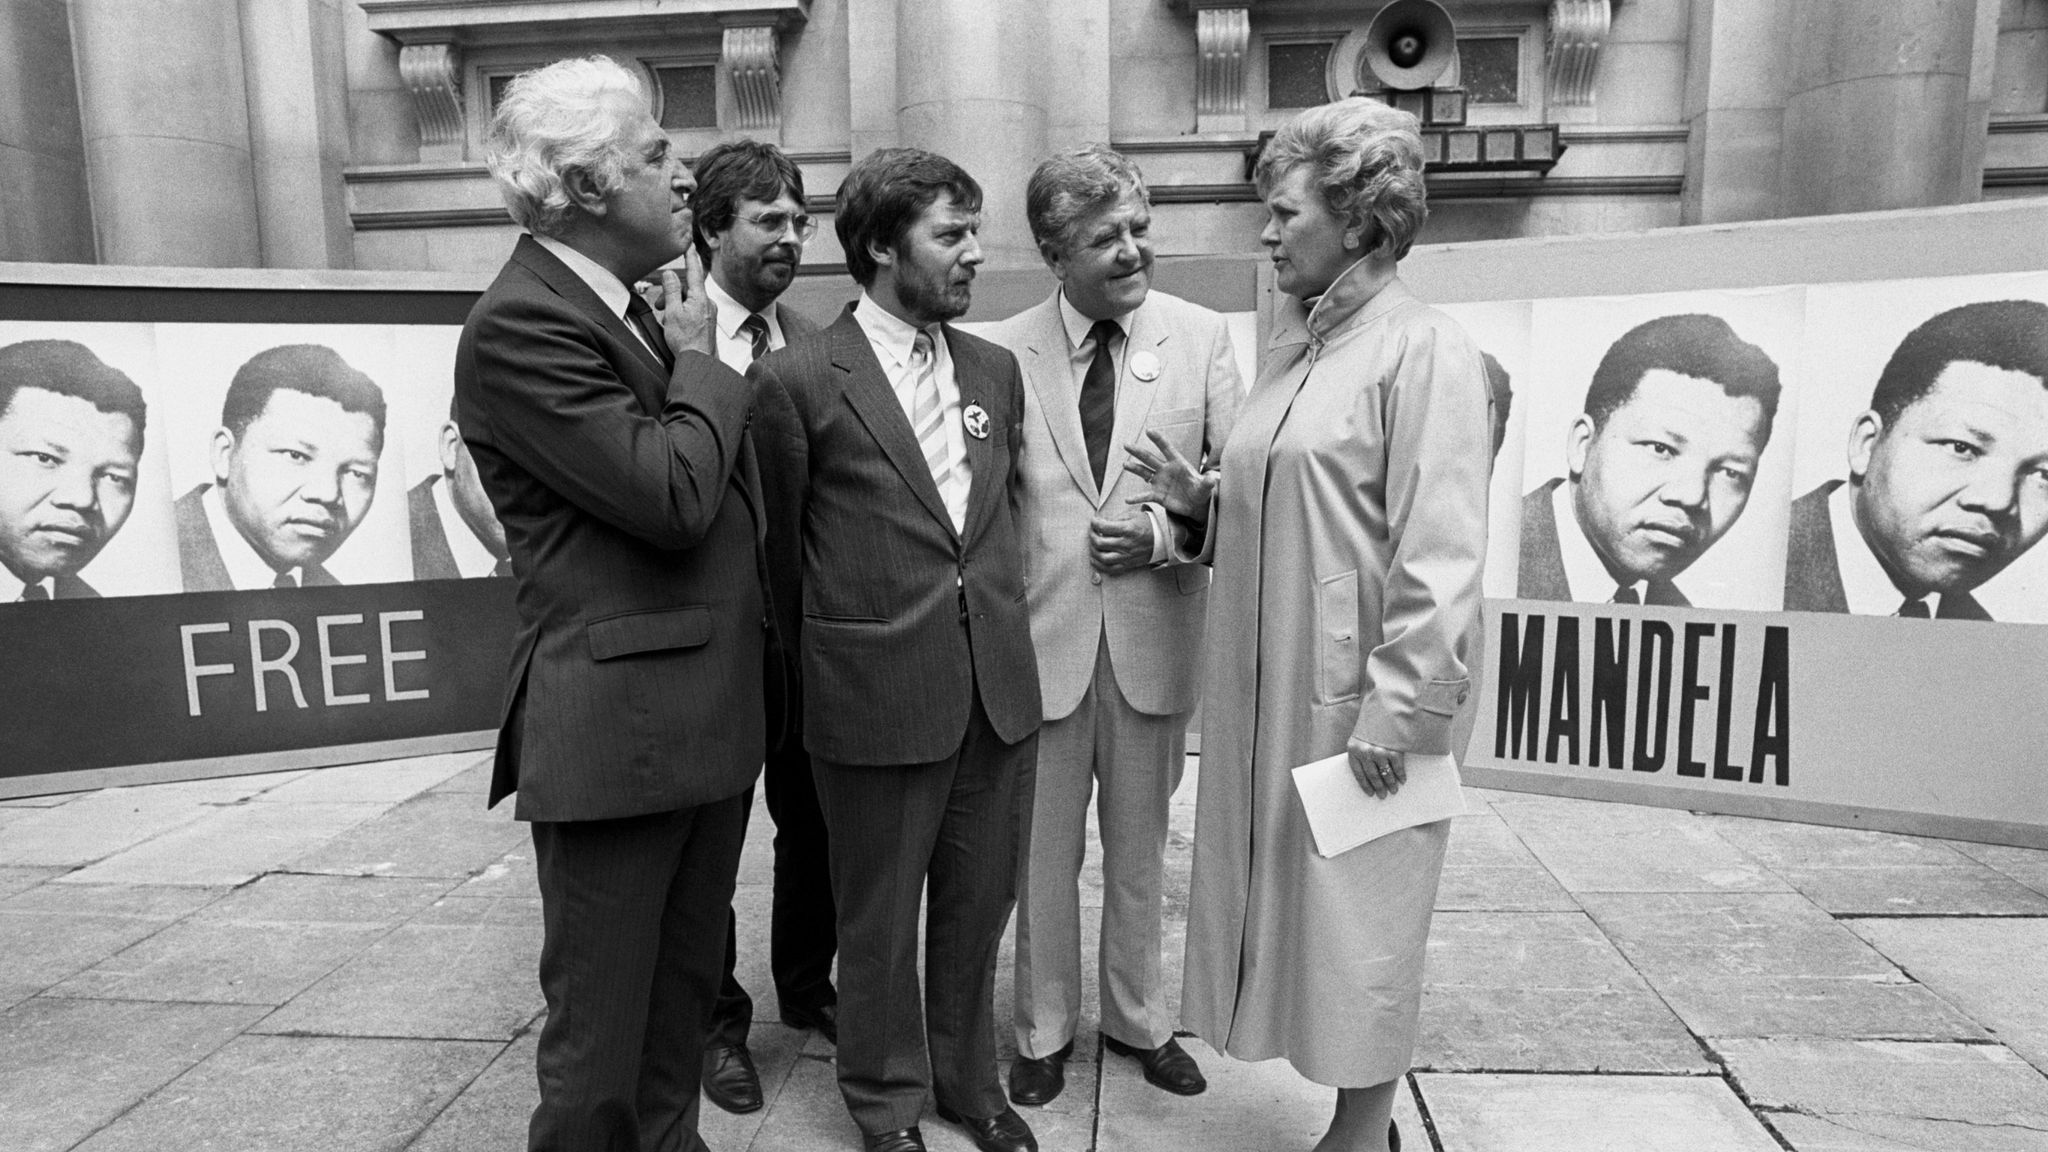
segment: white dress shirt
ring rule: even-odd
[[[908,422],[914,423],[916,372],[911,368],[910,357],[918,328],[888,312],[864,293],[853,312],[890,382]],[[947,511],[957,530],[964,532],[967,499],[971,486],[971,466],[967,459],[961,398],[948,345],[940,325],[928,327],[933,346],[934,370],[943,414],[942,421],[950,457],[967,483],[954,487],[947,501]]]
[[[218,551],[235,590],[263,589],[272,588],[279,573],[259,554],[234,525],[226,512],[221,486],[216,483],[202,492],[201,503]],[[294,567],[286,570],[294,584],[304,586],[304,572],[302,568]]]
[[[637,324],[627,318],[627,311],[632,295],[632,290],[607,269],[567,244],[553,238],[535,235],[536,242],[559,259],[594,291],[603,303],[650,352],[655,353],[657,361],[661,360],[660,352],[649,343]]]
[[[744,375],[753,361],[751,337],[740,331],[741,326],[752,313],[729,294],[713,278],[707,277],[704,285],[707,298],[713,305],[718,357],[725,365]],[[767,325],[769,351],[778,350],[787,344],[773,304],[760,313]]]

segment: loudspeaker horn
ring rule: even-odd
[[[1363,56],[1372,74],[1390,89],[1411,90],[1429,87],[1449,68],[1454,59],[1456,39],[1454,22],[1445,8],[1432,0],[1395,0],[1381,9],[1368,26]]]

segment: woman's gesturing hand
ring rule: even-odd
[[[1128,456],[1123,468],[1148,483],[1148,490],[1128,498],[1128,504],[1158,503],[1173,515],[1200,522],[1206,522],[1209,503],[1217,483],[1217,473],[1203,471],[1179,452],[1172,442],[1156,430],[1148,430],[1146,436],[1153,447],[1138,442],[1127,445]]]
[[[1353,736],[1347,743],[1353,774],[1362,788],[1376,798],[1385,798],[1394,794],[1406,780],[1405,753],[1383,747]]]

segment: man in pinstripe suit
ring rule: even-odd
[[[532,823],[545,932],[539,972],[549,1011],[537,1051],[540,1100],[529,1125],[530,1150],[697,1152],[700,1058],[722,961],[743,826],[742,798],[764,758],[763,653],[767,621],[758,476],[745,430],[753,389],[711,354],[711,318],[694,270],[686,303],[675,273],[664,273],[667,313],[660,321],[627,286],[688,248],[692,181],[650,113],[638,78],[611,60],[567,60],[515,79],[501,101],[490,133],[489,162],[515,218],[530,231],[469,317],[456,353],[456,417],[509,544],[519,616],[490,802],[518,790],[517,816]]]
[[[766,470],[780,477],[803,556],[800,652],[805,737],[829,834],[829,863],[839,936],[838,1074],[842,1092],[869,1152],[920,1152],[919,1120],[929,1092],[942,1118],[960,1123],[984,1152],[1036,1152],[1033,1135],[1008,1104],[997,1074],[993,1014],[994,963],[1015,896],[1016,860],[1027,831],[1040,700],[1026,609],[1017,521],[1015,436],[1025,404],[1018,367],[1009,352],[946,325],[966,311],[977,264],[980,186],[948,159],[913,149],[882,149],[856,163],[839,190],[834,221],[851,271],[866,293],[828,329],[759,359],[749,373],[760,391],[756,428]],[[925,986],[920,997],[916,951],[920,896],[929,884]]]

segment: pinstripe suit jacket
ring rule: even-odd
[[[517,789],[519,819],[548,821],[605,819],[673,810],[738,794],[754,780],[764,755],[762,679],[766,597],[762,584],[760,494],[745,433],[752,389],[712,355],[684,352],[666,380],[657,359],[570,269],[527,236],[469,316],[458,347],[455,377],[456,417],[507,537],[516,577],[519,624],[506,691],[491,802]]]
[[[904,411],[851,309],[821,333],[796,340],[756,362],[749,374],[763,393],[758,422],[764,469],[778,474],[772,485],[789,496],[786,530],[800,534],[789,550],[802,556],[802,617],[798,642],[806,748],[819,759],[848,765],[902,765],[937,761],[961,747],[977,691],[993,730],[1011,744],[1037,730],[1041,705],[1028,621],[1018,529],[1015,434],[1023,415],[1023,389],[1015,359],[1002,348],[947,326],[944,331],[964,407],[977,404],[988,413],[988,435],[966,439],[972,476],[963,533],[955,530]]]

